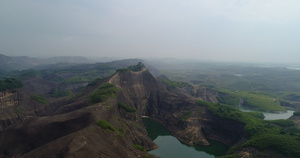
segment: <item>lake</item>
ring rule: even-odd
[[[181,142],[176,138],[170,134],[170,132],[165,129],[161,124],[154,120],[144,118],[143,121],[148,133],[148,135],[153,141],[155,143],[159,146],[159,148],[151,151],[148,153],[164,158],[215,158],[216,156],[220,156],[223,154],[227,151],[229,147],[228,146],[218,142],[212,141],[210,141],[211,145],[206,147],[204,146],[191,146],[184,144]]]
[[[168,131],[158,122],[152,119],[147,118],[143,118],[144,125],[145,125],[149,136],[153,141],[155,143],[159,146],[159,148],[148,152],[148,153],[158,156],[162,158],[181,158],[185,157],[192,158],[214,158],[221,155],[226,153],[229,148],[228,146],[218,142],[214,141],[210,141],[211,145],[206,147],[204,146],[190,146],[182,143],[175,137],[171,135],[169,131]],[[292,116],[294,111],[290,110],[284,113],[272,113],[262,112],[264,115],[266,120],[287,119]],[[240,108],[241,111],[248,112],[252,112],[253,110],[246,109]]]
[[[293,115],[294,111],[290,110],[287,110],[287,112],[279,113],[273,113],[261,112],[265,117],[264,120],[272,120],[283,119],[287,119],[291,117]],[[255,110],[244,109],[246,108],[240,108],[241,111],[246,112],[252,112]],[[261,111],[254,111],[256,112],[260,112]]]

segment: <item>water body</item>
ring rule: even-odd
[[[228,149],[229,147],[228,146],[218,142],[212,141],[210,141],[211,145],[207,147],[203,146],[189,146],[182,143],[176,138],[169,133],[161,124],[154,120],[150,119],[143,119],[144,124],[146,127],[148,134],[148,135],[159,147],[160,148],[150,151],[148,153],[158,156],[162,158],[215,158],[216,156],[220,156],[225,153]]]
[[[283,119],[287,119],[291,117],[293,115],[294,111],[290,110],[287,110],[287,112],[281,113],[274,113],[260,112],[265,116],[264,120],[272,120]],[[240,108],[241,111],[246,112],[252,112],[255,110],[243,109],[245,108]],[[258,112],[260,111],[256,111],[254,112]]]

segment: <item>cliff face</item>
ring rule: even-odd
[[[0,130],[14,123],[18,118],[18,116],[16,112],[16,108],[19,107],[20,107],[21,103],[20,94],[18,91],[4,91],[0,92],[0,114],[1,118],[0,119]]]
[[[203,87],[194,85],[192,86],[187,86],[182,88],[176,87],[168,87],[167,85],[167,90],[171,92],[183,95],[188,95],[198,99],[203,100],[208,102],[217,103],[218,101],[217,97],[219,94],[219,92]]]
[[[27,115],[33,115],[33,111],[35,108],[35,103],[32,102],[27,98],[25,93],[23,89],[14,89],[16,90],[11,90],[1,91],[0,94],[0,131],[9,126],[20,121]]]
[[[186,93],[196,98],[198,98],[205,101],[209,102],[216,103],[218,102],[217,95],[218,97],[218,92],[204,87],[198,86],[194,86],[190,87],[185,87],[184,89],[185,93]]]
[[[217,101],[216,96],[217,96],[216,92],[205,89],[199,87],[187,89],[182,89],[193,95],[189,96],[179,89],[177,91],[173,89],[172,93],[164,89],[159,81],[154,78],[148,71],[135,72],[129,71],[125,72],[120,72],[113,76],[109,81],[124,90],[120,94],[118,100],[121,100],[129,105],[132,105],[139,110],[139,117],[145,115],[157,120],[161,123],[175,136],[182,141],[190,145],[196,144],[209,145],[207,138],[219,141],[229,145],[232,145],[246,136],[246,135],[241,124],[231,121],[225,121],[215,117],[204,108],[196,105],[196,99],[203,98],[208,101],[215,102]]]

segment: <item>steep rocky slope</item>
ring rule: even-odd
[[[142,115],[146,115],[159,121],[175,136],[185,143],[192,145],[194,144],[209,145],[208,138],[222,142],[229,145],[233,145],[247,135],[243,130],[243,125],[232,121],[224,121],[215,117],[204,108],[196,105],[196,98],[180,93],[172,93],[164,89],[159,81],[154,78],[147,70],[139,72],[126,71],[116,73],[109,81],[124,90],[119,95],[119,99],[137,108],[141,116]]]
[[[0,131],[13,124],[22,121],[26,116],[31,115],[35,115],[34,110],[38,109],[40,104],[37,103],[31,100],[29,96],[27,91],[21,88],[19,89],[1,91],[0,94]]]

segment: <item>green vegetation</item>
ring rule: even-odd
[[[220,93],[217,97],[219,103],[221,103],[231,105],[236,106],[238,105],[240,101],[240,97],[237,96],[232,94],[226,93]]]
[[[58,65],[52,68],[52,67],[45,70],[41,70],[40,73],[43,78],[43,79],[60,82],[63,82],[67,84],[84,83],[86,83],[94,80],[97,78],[102,78],[107,77],[111,75],[115,72],[116,68],[107,65],[102,63],[98,63],[100,64],[85,64],[71,65],[73,66],[68,65],[61,67]]]
[[[290,70],[286,68],[282,65],[270,65],[266,67],[265,63],[260,65],[259,64],[233,63],[202,62],[196,61],[170,60],[163,60],[159,61],[151,61],[151,65],[157,68],[161,73],[165,75],[172,80],[187,82],[190,82],[208,87],[209,86],[217,88],[226,89],[233,91],[240,91],[263,92],[271,93],[276,95],[280,92],[288,91],[289,92],[299,92],[300,87],[299,83],[297,79],[300,78],[300,74],[299,71]]]
[[[180,122],[185,122],[191,115],[192,111],[185,111],[180,118]]]
[[[123,109],[127,112],[132,113],[136,112],[136,109],[132,107],[125,104],[126,103],[118,102],[118,107]]]
[[[272,123],[273,124],[277,125],[281,127],[287,128],[288,127],[294,127],[295,125],[294,121],[290,120],[280,119],[278,120],[269,120],[268,122]]]
[[[15,113],[18,114],[24,114],[25,112],[25,111],[22,107],[18,106],[13,109],[15,109]]]
[[[209,107],[213,104],[202,100],[197,100],[197,105],[207,107]]]
[[[50,96],[56,98],[58,98],[68,96],[73,93],[69,90],[65,90],[54,88],[49,92],[49,94]]]
[[[33,95],[29,97],[31,98],[31,99],[41,104],[47,104],[48,103],[48,99],[44,97],[37,95]]]
[[[98,84],[102,79],[100,78],[96,78],[94,81],[90,82],[87,86],[94,86]]]
[[[262,150],[271,149],[280,152],[285,155],[289,157],[299,157],[300,153],[300,149],[299,136],[298,139],[294,136],[292,136],[288,134],[278,134],[274,132],[272,133],[266,133],[251,137],[251,139],[247,142],[246,142],[245,146],[254,146],[259,149]]]
[[[282,98],[286,100],[297,102],[300,102],[300,92],[285,92],[281,94]]]
[[[300,91],[299,93],[300,86],[299,81],[300,75],[300,71],[296,70],[292,70],[283,65],[250,64],[242,63],[220,63],[192,61],[175,60],[169,59],[171,60],[151,60],[147,62],[158,69],[160,73],[166,76],[171,80],[185,82],[190,84],[203,86],[218,91],[228,90],[233,93],[236,92],[238,94],[233,96],[239,97],[238,92],[246,91],[247,92],[264,95],[267,99],[273,98],[281,101],[285,101],[291,104],[285,104],[286,107],[299,108],[300,106]],[[225,98],[218,98],[221,103],[232,105],[237,105],[238,102]],[[264,111],[279,111],[283,110],[276,105],[278,107],[274,109],[268,109],[268,107],[261,108]],[[250,100],[246,103],[252,104],[255,99],[248,98]],[[263,100],[259,100],[258,106],[263,105]],[[270,103],[269,107],[273,108]]]
[[[20,81],[14,78],[7,78],[4,80],[0,80],[0,91],[9,90],[16,89],[14,88],[19,88],[23,87],[23,83]]]
[[[89,79],[88,79],[84,77],[79,76],[76,76],[69,78],[64,81],[64,83],[68,84],[72,84],[83,83],[89,82]]]
[[[116,68],[113,66],[111,66],[105,63],[98,63],[96,67],[97,70],[99,71],[103,71],[104,72],[108,70],[113,70]]]
[[[116,129],[109,123],[105,120],[101,119],[97,121],[97,125],[103,129],[111,130],[112,131],[116,131]]]
[[[90,94],[90,102],[93,104],[101,102],[109,98],[110,97],[116,97],[116,96],[118,92],[118,88],[114,85],[109,83],[105,83],[105,84],[101,86],[94,91]]]
[[[136,127],[142,127],[137,123],[132,124]]]
[[[300,111],[295,111],[293,114],[293,115],[298,116],[300,116]]]
[[[121,68],[116,71],[117,72],[121,72],[122,73],[123,72],[130,71],[130,69],[126,68]]]
[[[131,71],[129,70],[134,71],[141,71],[144,67],[145,69],[145,65],[142,63],[140,62],[136,65],[131,65],[127,68],[120,68],[116,71],[118,72],[122,72]]]
[[[145,70],[141,73],[147,73],[151,72],[147,69],[148,70]]]
[[[248,114],[260,119],[264,119],[265,117],[263,113],[257,112],[247,112]]]
[[[145,65],[141,62],[140,62],[136,65],[132,65],[127,68],[130,69],[132,71],[141,71],[144,67],[145,69]]]
[[[49,70],[50,71],[46,71],[42,72],[41,77],[43,79],[54,82],[58,82],[59,83],[64,81],[65,79],[61,76],[60,75],[60,74],[53,72]]]
[[[96,124],[98,124],[96,125],[103,129],[115,132],[116,134],[122,137],[124,136],[120,133],[126,134],[124,133],[126,132],[125,129],[121,128],[116,128],[108,122],[106,120],[102,119],[98,120]]]
[[[253,108],[260,111],[272,111],[270,112],[279,111],[285,111],[285,109],[273,98],[265,94],[259,93],[253,93],[244,91],[242,92],[234,92],[226,90],[221,90],[220,94],[217,97],[218,101],[221,103],[235,106],[239,104],[240,100],[240,99],[244,99],[245,104],[246,104],[252,108]]]
[[[236,93],[236,95],[240,96],[240,97],[245,99],[245,102],[251,106],[256,107],[257,107],[259,111],[284,111],[286,110],[282,107],[271,98],[267,96],[260,94],[251,93],[247,92],[238,92],[240,93]]]
[[[222,104],[215,104],[202,101],[197,101],[198,105],[204,106],[215,115],[223,119],[227,119],[237,121],[245,124],[245,130],[251,135],[250,139],[242,146],[252,146],[257,148],[261,150],[265,150],[269,149],[277,151],[289,157],[299,157],[300,153],[300,133],[296,130],[290,130],[289,128],[293,129],[294,127],[293,123],[288,120],[266,121],[258,118],[251,114],[239,111],[239,110],[231,106]]]
[[[145,148],[137,144],[133,144],[133,147],[141,151],[146,152]]]
[[[25,70],[21,71],[21,77],[23,78],[34,77],[39,76],[39,74],[36,70],[30,69],[29,70]]]

